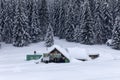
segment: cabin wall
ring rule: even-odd
[[[50,62],[62,63],[69,62],[69,61],[61,52],[56,49],[55,49],[49,53],[50,57]]]

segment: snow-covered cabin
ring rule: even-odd
[[[49,56],[49,62],[55,62],[55,63],[67,63],[70,62],[70,56],[66,49],[62,48],[62,47],[55,45],[49,48],[48,48],[48,51],[47,54],[45,54],[48,57]],[[44,60],[44,58],[46,58],[46,57],[43,57],[43,60]],[[44,55],[44,54],[43,54]],[[48,55],[47,54],[48,54]]]
[[[43,60],[47,60],[47,62],[63,63],[67,63],[73,60],[77,60],[86,61],[91,59],[95,59],[95,58],[99,57],[99,54],[89,54],[86,49],[78,47],[64,48],[60,46],[56,45],[53,46],[47,49],[47,51],[44,55],[43,53]]]
[[[68,52],[69,52],[70,56],[78,60],[85,61],[89,59],[89,54],[88,56],[87,50],[79,47],[75,47],[71,48],[67,48]]]

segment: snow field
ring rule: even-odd
[[[71,63],[61,64],[56,64],[52,63],[48,64],[41,63],[39,64],[35,64],[35,61],[25,61],[25,58],[26,54],[33,54],[34,49],[35,50],[38,52],[44,52],[46,49],[43,42],[41,43],[32,44],[27,47],[22,48],[18,48],[14,47],[11,45],[7,45],[3,43],[2,44],[2,49],[0,49],[0,80],[119,80],[120,78],[120,51],[114,50],[104,45],[96,45],[90,46],[86,45],[82,45],[78,43],[71,43],[67,42],[64,40],[60,41],[60,40],[56,38],[55,40],[55,44],[58,45],[65,47],[79,47],[87,49],[88,53],[100,53],[100,58],[96,59],[97,60],[92,60],[84,62],[78,61],[72,61]]]

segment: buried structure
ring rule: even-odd
[[[69,53],[74,59],[82,61],[86,61],[90,59],[90,57],[88,55],[87,50],[79,47],[74,47],[70,48],[67,48],[68,53]]]
[[[101,55],[97,54],[88,54],[88,51],[85,49],[78,47],[69,48],[65,48],[55,45],[53,46],[49,48],[48,47],[46,53],[43,53],[41,59],[40,58],[41,62],[50,63],[68,63],[76,60],[77,61],[86,61],[95,59],[99,57]]]
[[[48,52],[43,54],[43,57],[41,61],[47,63],[51,62],[58,63],[69,63],[70,61],[70,56],[67,51],[66,49],[62,48],[59,46],[55,46],[57,45],[53,46],[52,47],[48,49]]]
[[[77,62],[80,61],[85,61],[92,60],[96,59],[100,57],[100,54],[92,53],[88,53],[88,51],[86,49],[78,47],[65,48],[55,45],[49,48],[46,48],[48,49],[43,52],[45,53],[41,52],[39,52],[43,54],[36,54],[36,50],[33,55],[27,55],[26,58],[27,61],[34,60],[40,60],[41,62],[48,63],[67,63],[75,61]]]

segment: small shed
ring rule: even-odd
[[[101,56],[99,55],[101,54],[95,53],[91,53],[90,55],[89,53],[89,57],[92,59],[95,59]]]
[[[34,51],[34,54],[30,54],[26,56],[26,60],[28,61],[33,60],[37,60],[41,58],[43,56],[39,54],[38,55],[36,51]]]
[[[63,48],[59,46],[55,45],[49,48],[48,48],[48,55],[46,54],[45,55],[47,55],[47,59],[46,56],[43,56],[43,61],[45,59],[45,60],[48,59],[48,56],[49,56],[49,62],[54,62],[54,63],[69,63],[70,62],[70,56],[66,49]],[[46,62],[44,61],[44,62]],[[44,55],[44,54],[43,54]],[[48,60],[47,60],[48,61]]]
[[[89,58],[89,54],[88,56],[87,50],[79,47],[74,47],[72,48],[67,48],[68,51],[70,55],[74,58],[78,60],[85,61],[87,61]]]
[[[35,54],[31,55],[27,55],[26,58],[27,61],[33,60],[37,60],[41,58],[42,56],[43,55],[38,55]]]

